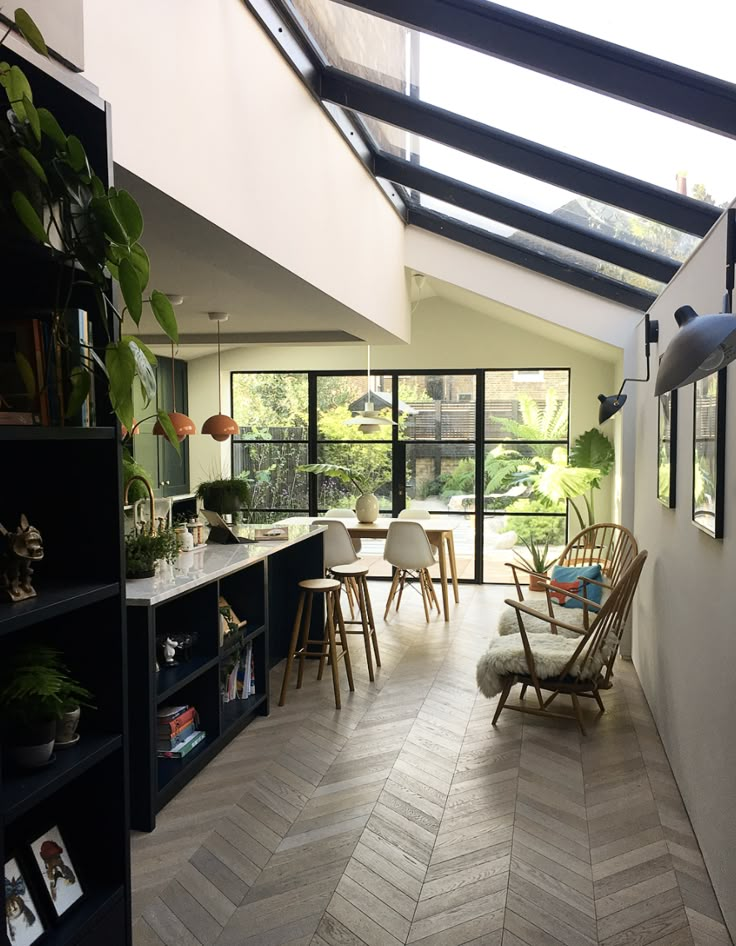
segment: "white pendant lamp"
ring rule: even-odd
[[[723,368],[736,358],[736,315],[725,313],[700,315],[688,304],[677,309],[674,314],[679,330],[667,348],[661,360],[656,380],[655,397],[695,382]]]
[[[392,427],[396,422],[380,414],[380,409],[376,408],[371,396],[372,392],[370,366],[370,346],[367,346],[367,398],[364,410],[356,412],[355,416],[345,421],[345,425],[357,427],[359,431],[366,434],[378,432],[382,427]]]
[[[202,433],[211,436],[215,441],[222,442],[226,440],[231,436],[239,432],[238,426],[234,419],[222,413],[221,394],[221,356],[220,333],[220,323],[228,320],[228,313],[222,312],[208,312],[208,319],[217,323],[217,379],[218,401],[218,413],[208,418],[203,424]]]

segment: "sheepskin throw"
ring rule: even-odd
[[[580,609],[569,609],[559,605],[553,604],[553,612],[555,617],[564,623],[579,627],[584,633],[584,611]],[[497,629],[500,636],[520,633],[515,609],[505,605],[500,615]],[[522,613],[522,618],[525,629],[528,634],[552,633],[552,625],[545,621]],[[526,599],[525,604],[542,613],[547,613],[547,604],[545,599],[541,598]],[[579,640],[579,634],[562,628],[557,628],[558,635]],[[595,613],[589,611],[589,626],[595,618]],[[602,604],[606,601],[610,593],[604,590]]]
[[[492,640],[488,649],[478,662],[476,672],[477,685],[485,697],[491,698],[499,694],[503,688],[503,677],[517,673],[528,674],[528,668],[520,634],[502,637]],[[530,641],[533,653],[537,675],[541,679],[556,677],[562,672],[579,642],[579,637],[575,640],[549,634],[536,636]],[[599,651],[594,659],[587,662],[582,678],[588,680],[596,679],[604,664],[604,654]],[[579,670],[580,658],[573,667],[573,675]]]

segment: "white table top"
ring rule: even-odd
[[[355,518],[339,517],[339,521],[343,522],[348,531],[359,531],[366,533],[375,532],[379,534],[386,532],[392,522],[414,521],[418,523],[429,533],[453,531],[460,523],[460,519],[448,516],[434,516],[429,519],[418,519],[414,520],[385,517],[379,517],[374,523],[362,523]],[[293,516],[279,520],[278,525],[296,526],[298,525],[319,524],[324,521],[327,517]]]
[[[312,526],[308,521],[290,526],[288,539],[254,543],[225,545],[209,544],[189,552],[180,552],[176,564],[170,565],[166,562],[160,562],[155,577],[148,579],[126,580],[126,604],[136,606],[152,606],[173,598],[260,561],[319,532],[325,531],[325,527]]]

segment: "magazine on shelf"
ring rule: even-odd
[[[182,758],[203,741],[206,735],[204,731],[195,730],[181,743],[171,750],[157,749],[157,755],[160,758]]]

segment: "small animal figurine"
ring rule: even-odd
[[[36,592],[31,583],[32,572],[31,563],[39,561],[44,558],[43,541],[38,529],[30,525],[26,515],[22,514],[20,518],[20,525],[13,534],[0,523],[0,592],[6,593],[12,603],[36,596]]]
[[[63,862],[63,849],[54,840],[45,840],[40,847],[40,856],[45,865],[52,900],[56,901],[58,880],[63,879],[69,886],[77,882],[74,872]]]
[[[11,943],[15,942],[18,925],[21,920],[25,922],[26,927],[32,927],[36,922],[36,916],[26,903],[23,898],[26,893],[26,886],[22,877],[5,877],[5,908],[8,936]]]

